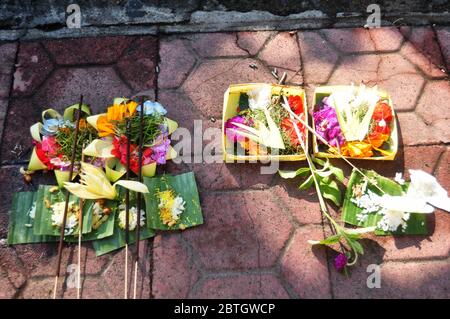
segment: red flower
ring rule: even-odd
[[[113,138],[113,149],[110,153],[119,159],[122,165],[126,166],[127,160],[127,140],[126,136],[121,136],[120,138],[116,137]],[[138,150],[138,146],[130,143],[130,170],[137,174],[139,169]],[[151,156],[152,154],[152,148],[144,148],[142,155],[142,162],[144,166],[152,162]]]
[[[42,163],[47,166],[47,169],[50,170],[54,169],[54,165],[52,163],[51,165],[50,159],[47,155],[45,151],[43,151],[42,146],[42,144],[35,141],[34,142],[37,156]]]
[[[383,120],[388,124],[390,123],[393,117],[392,110],[390,106],[387,103],[383,102],[379,102],[375,107],[373,114],[372,119],[378,122],[379,121]]]
[[[284,118],[281,122],[281,128],[289,135],[291,144],[294,146],[299,146],[300,142],[293,123],[292,123],[291,119],[287,118]],[[299,122],[296,123],[296,124],[299,131],[303,140],[304,140],[304,136],[305,130],[303,125]],[[304,114],[299,115],[302,120],[304,119]]]
[[[293,112],[297,115],[303,114],[304,110],[303,105],[303,101],[301,97],[297,95],[296,96],[292,96],[292,95],[288,97],[288,102],[290,107]]]

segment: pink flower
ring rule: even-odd
[[[240,128],[233,123],[239,123],[247,125],[251,125],[250,121],[249,121],[245,118],[241,116],[236,116],[232,118],[227,120],[225,124],[225,133],[228,139],[233,142],[240,142],[245,140],[245,137],[236,133],[230,129],[238,129]]]
[[[51,158],[54,157],[56,157],[58,153],[60,148],[58,142],[57,144],[56,137],[54,136],[44,136],[42,139],[42,150],[47,153],[47,156]]]

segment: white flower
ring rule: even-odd
[[[248,92],[249,102],[249,106],[252,110],[256,110],[258,109],[263,110],[267,108],[267,107],[271,102],[271,94],[272,96],[271,87],[268,85],[262,85]]]
[[[405,184],[405,180],[403,179],[402,174],[401,172],[397,172],[395,175],[395,178],[394,179],[398,184],[403,185]]]
[[[178,196],[174,199],[173,205],[171,209],[172,218],[175,220],[177,220],[179,219],[179,215],[184,211],[185,207],[184,208],[185,202],[182,197]]]
[[[450,212],[450,199],[448,196],[447,192],[437,181],[435,177],[421,170],[409,170],[411,182],[408,190],[407,194],[413,197],[421,198],[423,200],[436,207]]]
[[[72,234],[75,228],[78,224],[78,217],[76,213],[75,213],[78,208],[72,200],[69,204],[66,220],[65,231],[65,235],[69,235]],[[51,206],[52,212],[51,219],[52,225],[58,227],[62,227],[64,215],[65,201],[55,203]]]
[[[351,201],[357,205],[358,207],[363,209],[362,214],[374,213],[380,210],[379,200],[379,196],[368,189],[366,194],[365,192],[362,196],[356,198],[352,198]]]
[[[129,230],[132,230],[131,231],[135,229],[137,224],[137,211],[136,207],[131,207],[129,211]],[[119,226],[123,229],[125,229],[126,225],[126,212],[125,207],[126,206],[122,205],[118,208],[121,209],[119,213]],[[140,227],[144,226],[145,224],[145,211],[141,209]]]
[[[407,221],[409,220],[410,214],[405,212],[396,210],[383,209],[378,213],[384,216],[382,218],[378,223],[376,226],[384,231],[396,231],[400,225],[401,227],[402,225],[402,229],[404,232],[407,226]]]

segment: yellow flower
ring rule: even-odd
[[[180,214],[184,211],[185,207],[184,208],[185,203],[183,199],[179,196],[175,196],[173,190],[169,189],[164,191],[158,192],[157,195],[160,201],[159,205],[160,213],[160,217],[163,223],[164,224],[170,227],[176,224],[180,219]]]
[[[106,175],[102,169],[87,163],[81,162],[81,166],[80,183],[65,182],[64,187],[70,192],[80,198],[87,199],[109,199],[113,200],[117,198],[118,194],[116,190],[116,184],[136,192],[145,193],[149,193],[147,186],[139,182],[126,180],[121,180],[111,185]]]
[[[97,126],[100,138],[114,134],[114,129],[115,123],[131,116],[136,113],[136,109],[138,105],[135,101],[130,100],[126,101],[121,99],[119,99],[111,106],[107,108],[107,113],[99,116],[97,120]]]

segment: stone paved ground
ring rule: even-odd
[[[81,92],[95,111],[103,110],[114,96],[128,96],[144,91],[161,101],[180,125],[193,130],[193,120],[201,120],[204,128],[221,126],[221,117],[223,93],[230,83],[249,82],[273,82],[272,67],[288,73],[287,83],[305,86],[310,100],[317,85],[359,83],[377,84],[390,92],[397,109],[401,135],[399,154],[394,162],[361,162],[359,166],[372,168],[389,177],[408,168],[419,168],[435,174],[445,188],[450,189],[449,163],[450,85],[448,78],[450,67],[450,28],[404,28],[358,29],[342,29],[290,32],[257,32],[190,34],[174,36],[113,37],[54,40],[0,44],[0,129],[2,133],[0,179],[0,238],[6,238],[11,196],[13,192],[34,189],[38,183],[51,182],[49,174],[35,174],[32,185],[26,185],[17,170],[25,164],[30,152],[29,126],[38,120],[43,108],[52,107],[60,110],[76,101]],[[143,246],[144,259],[140,268],[139,296],[143,298],[230,298],[353,298],[450,297],[450,214],[440,211],[430,217],[430,234],[425,237],[371,237],[363,241],[367,252],[349,278],[336,273],[332,264],[335,253],[321,248],[312,249],[305,240],[323,238],[329,231],[322,223],[315,193],[299,193],[294,182],[287,182],[274,175],[259,175],[259,164],[169,164],[164,169],[169,172],[195,171],[200,190],[205,224],[194,229],[157,236]],[[0,248],[0,298],[47,298],[51,295],[56,249],[54,244],[27,245],[8,247],[2,244]],[[118,298],[122,297],[123,251],[95,259],[92,249],[87,244],[83,250],[85,278],[83,288],[83,298]],[[366,266],[373,263],[381,265],[382,289],[368,289]],[[63,266],[76,262],[76,247],[70,246],[64,250]],[[61,285],[64,298],[74,297],[76,292]],[[294,168],[305,163],[283,163],[282,167]]]

